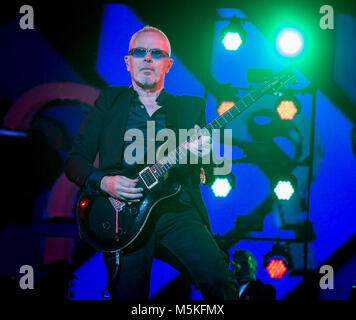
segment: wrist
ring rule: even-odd
[[[101,179],[100,184],[100,189],[105,192],[107,191],[106,186],[106,181],[108,177],[109,176],[105,176]]]

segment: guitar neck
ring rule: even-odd
[[[295,78],[295,74],[291,73],[291,68],[286,68],[280,72],[270,80],[266,82],[244,96],[229,109],[190,137],[190,142],[194,142],[196,140],[207,131],[212,134],[214,130],[218,130],[225,127],[229,123],[265,94],[271,89],[275,89],[283,86]],[[178,166],[187,155],[187,151],[185,147],[186,142],[183,143],[174,150],[150,167],[147,167],[139,173],[139,178],[148,188],[157,184],[159,179],[169,170],[173,167]]]
[[[256,101],[263,96],[263,92],[262,87],[260,87],[245,95],[228,110],[227,111],[205,126],[202,130],[208,130],[210,135],[214,129],[220,129],[224,127]]]
[[[194,142],[203,132],[207,130],[211,135],[213,130],[217,130],[223,128],[235,118],[244,111],[251,105],[264,95],[264,90],[266,86],[262,85],[243,97],[231,107],[231,108],[201,129],[195,134],[190,137],[190,142]],[[154,175],[158,179],[169,170],[173,167],[177,166],[187,155],[187,152],[185,148],[185,142],[180,145],[174,150],[170,152],[167,156],[163,158],[155,164],[150,167],[151,170]]]

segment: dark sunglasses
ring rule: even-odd
[[[154,49],[138,48],[134,48],[130,50],[128,54],[131,55],[136,58],[144,58],[148,52],[150,52],[153,59],[158,60],[162,58],[169,57],[169,54],[166,52],[162,50],[158,49]]]

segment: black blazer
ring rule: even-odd
[[[256,280],[250,282],[243,292],[242,293],[239,299],[239,300],[254,301],[271,301],[276,300],[276,290],[274,286],[270,284],[263,283],[260,279],[256,279]]]
[[[75,138],[72,149],[65,162],[65,172],[68,179],[76,184],[89,194],[101,194],[100,181],[109,169],[114,171],[120,168],[122,163],[124,135],[133,93],[132,87],[120,86],[118,87],[110,87],[103,89],[94,106],[82,124]],[[206,117],[205,112],[206,104],[204,99],[191,96],[177,96],[164,92],[160,104],[167,107],[167,123],[175,124],[173,129],[192,129],[196,123],[201,127],[206,126]],[[207,227],[211,231],[210,223],[206,207],[203,201],[199,185],[200,180],[199,176],[202,165],[190,165],[194,168],[189,171],[188,188],[194,203]],[[213,165],[203,166],[207,176],[207,184],[212,180]],[[93,163],[99,151],[99,168],[94,168]]]

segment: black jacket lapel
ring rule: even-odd
[[[111,144],[109,145],[105,145],[104,150],[110,150],[112,151],[107,153],[111,156],[105,158],[103,165],[105,166],[109,163],[117,165],[122,162],[123,152],[123,147],[125,131],[129,113],[131,102],[132,95],[128,87],[119,87],[115,94],[110,98],[112,99],[110,103],[111,105],[110,111],[107,116],[107,120],[106,124],[110,127],[110,130],[107,130],[105,139],[101,140],[106,144]],[[114,144],[115,146],[114,150],[113,148]],[[116,162],[119,160],[119,163]]]

